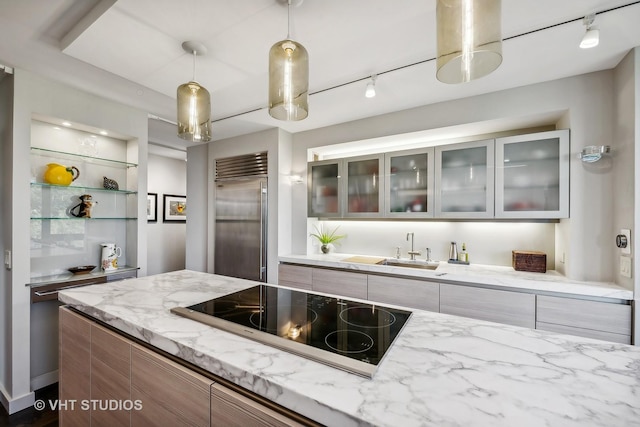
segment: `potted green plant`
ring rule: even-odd
[[[314,227],[317,233],[310,233],[310,236],[315,237],[321,244],[321,251],[326,254],[330,251],[329,245],[345,237],[345,235],[341,235],[337,234],[338,227],[337,227],[331,231],[326,231],[323,224],[318,228],[315,224]]]

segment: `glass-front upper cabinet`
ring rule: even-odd
[[[344,167],[346,174],[344,197],[345,216],[358,217],[377,217],[382,216],[383,208],[383,183],[381,171],[383,170],[383,161],[384,155],[381,154],[344,159]]]
[[[314,161],[308,164],[308,217],[338,217],[342,215],[341,202],[341,191],[340,186],[343,162],[339,160]]]
[[[496,139],[496,218],[569,218],[569,130],[558,130]]]
[[[434,202],[433,198],[434,180],[434,148],[410,150],[388,153],[385,156],[385,182],[386,186],[385,197],[385,217],[414,217],[421,218],[434,216]]]
[[[494,213],[494,139],[440,146],[435,148],[435,203],[436,217],[455,218],[482,218],[493,217]]]

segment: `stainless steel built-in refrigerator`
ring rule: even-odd
[[[218,274],[264,282],[267,278],[267,178],[247,178],[245,179],[228,179],[216,181],[215,206],[215,225],[214,272]]]

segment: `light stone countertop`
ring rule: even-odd
[[[442,260],[436,270],[348,262],[342,261],[355,255],[353,254],[328,253],[328,254],[294,255],[279,256],[279,261],[289,263],[351,270],[366,273],[379,273],[418,278],[424,278],[432,281],[485,286],[506,289],[528,290],[536,292],[578,295],[589,297],[618,299],[628,301],[633,299],[633,291],[612,283],[600,282],[583,282],[571,280],[554,271],[539,273],[515,271],[512,267],[473,264],[467,265],[450,264]]]
[[[251,281],[184,270],[106,284],[65,290],[59,293],[60,300],[97,319],[299,413],[329,426],[375,425],[380,426],[450,426],[479,427],[546,426],[607,427],[640,425],[640,348],[416,310],[371,379],[360,377],[170,313],[172,307],[190,305],[256,285]]]

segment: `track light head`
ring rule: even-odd
[[[376,92],[375,83],[377,77],[374,73],[374,75],[372,75],[370,80],[367,84],[365,92],[365,97],[370,98],[372,98],[376,96]]]
[[[591,14],[583,17],[583,23],[586,27],[586,31],[581,41],[579,47],[585,49],[595,47],[599,44],[599,30],[593,27],[593,25],[595,18],[595,14]]]

